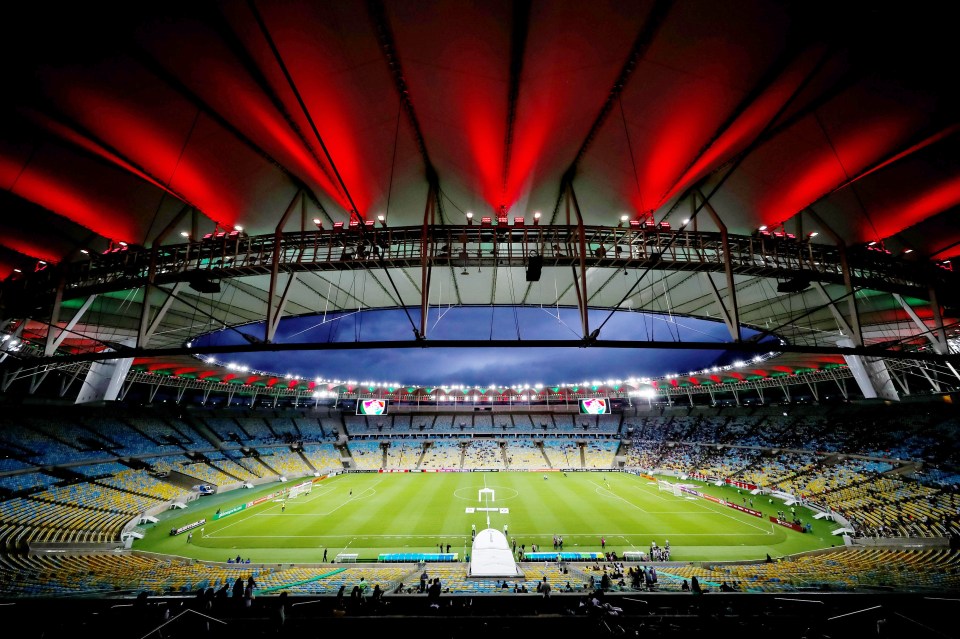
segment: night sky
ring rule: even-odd
[[[367,349],[268,352],[218,356],[218,362],[246,365],[252,370],[331,380],[389,382],[414,385],[448,384],[473,386],[539,384],[650,377],[674,373],[683,374],[743,358],[720,351],[654,349],[554,348],[437,348]],[[526,340],[541,339],[575,340],[581,336],[577,309],[490,307],[453,307],[430,310],[427,339]],[[284,318],[277,332],[275,343],[352,342],[388,340],[414,341],[412,323],[401,308],[349,314]],[[729,341],[730,337],[723,322],[625,311],[592,311],[590,317],[591,331],[607,320],[599,336],[600,340]],[[262,337],[263,326],[253,323],[235,330],[221,330],[193,340],[194,346],[248,343],[238,331]],[[414,324],[419,326],[419,308],[408,309]],[[755,333],[745,328],[744,339]]]

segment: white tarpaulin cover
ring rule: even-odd
[[[522,573],[517,565],[507,539],[501,531],[491,528],[487,528],[479,532],[476,536],[473,543],[470,556],[469,577],[520,577]]]

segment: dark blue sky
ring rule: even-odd
[[[489,385],[546,384],[660,376],[671,373],[685,373],[742,358],[717,351],[645,349],[560,348],[405,348],[267,352],[218,356],[219,362],[243,364],[257,371],[330,379],[385,382],[418,385]],[[504,340],[576,340],[581,336],[578,309],[491,307],[453,307],[430,310],[427,339]],[[275,338],[276,343],[347,342],[391,340],[414,341],[413,327],[402,309],[366,311],[342,316],[330,315],[287,318],[282,321]],[[642,340],[726,342],[731,339],[723,322],[625,311],[592,311],[590,317],[591,331],[609,318],[599,336],[602,340]],[[193,346],[248,343],[235,330],[222,330],[194,340]],[[239,330],[259,337],[263,333],[262,324],[243,326]],[[419,309],[409,309],[414,323],[419,327]],[[744,338],[755,332],[744,330]]]

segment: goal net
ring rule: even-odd
[[[295,485],[291,487],[288,493],[288,498],[294,498],[302,494],[310,494],[312,489],[313,483],[308,481]]]
[[[658,490],[662,492],[664,491],[669,492],[677,496],[682,496],[679,484],[675,484],[665,480],[658,480],[657,484],[658,486]]]

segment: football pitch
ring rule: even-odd
[[[359,560],[376,560],[380,553],[434,553],[448,550],[462,560],[470,553],[471,531],[491,527],[507,531],[507,538],[530,552],[535,543],[540,551],[553,551],[553,536],[562,536],[564,552],[635,551],[648,552],[652,542],[662,547],[669,540],[672,561],[748,560],[774,557],[843,544],[831,531],[839,525],[814,518],[805,507],[796,510],[803,524],[812,523],[812,532],[801,533],[771,522],[767,516],[788,508],[779,500],[704,483],[687,480],[700,491],[739,504],[752,502],[764,517],[756,517],[709,500],[664,491],[648,478],[617,472],[418,472],[410,473],[346,473],[316,481],[310,493],[284,500],[277,496],[214,521],[214,516],[299,482],[273,483],[251,490],[243,489],[194,500],[187,508],[160,513],[158,523],[149,525],[145,537],[134,542],[133,549],[218,561],[237,556],[257,562],[320,563],[326,549],[330,563],[341,553],[356,554]],[[202,520],[206,522],[188,534],[169,535],[171,529]]]

